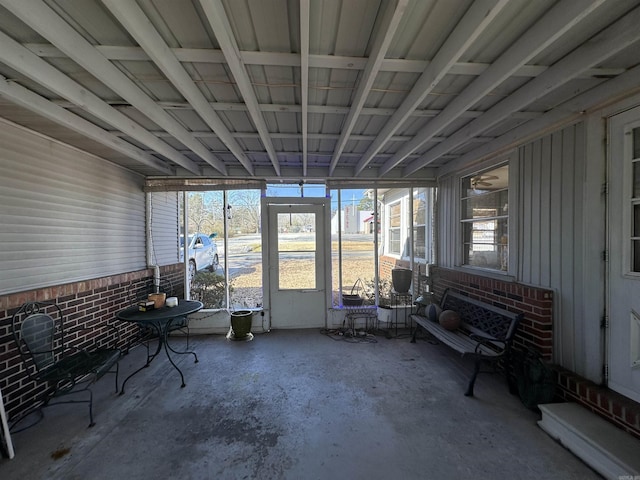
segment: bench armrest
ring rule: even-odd
[[[496,344],[501,344],[503,352],[506,347],[506,342],[495,338],[491,336],[474,333],[469,335],[471,339],[477,342],[475,349],[475,354],[480,353],[480,347],[483,346],[495,350],[497,346]]]

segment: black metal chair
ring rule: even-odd
[[[89,427],[93,426],[93,394],[90,387],[106,373],[115,373],[115,390],[118,391],[118,375],[121,352],[117,347],[118,337],[117,328],[109,326],[116,332],[97,336],[94,348],[77,348],[69,345],[69,338],[87,328],[65,329],[64,316],[60,307],[56,303],[34,302],[27,302],[13,315],[11,325],[13,336],[29,377],[35,382],[44,384],[44,391],[40,400],[11,423],[13,427],[29,415],[37,411],[42,419],[44,407],[65,403],[88,403],[90,420]],[[62,397],[86,393],[88,399],[76,400],[56,400]],[[106,345],[109,341],[113,342],[113,346]]]

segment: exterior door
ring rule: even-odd
[[[268,310],[271,328],[317,328],[326,327],[328,282],[330,275],[330,267],[327,263],[329,246],[325,241],[325,235],[329,204],[329,199],[274,198],[265,200],[267,219],[266,228],[263,228],[263,245],[267,244],[267,252],[263,257],[263,269],[268,291]]]
[[[608,324],[609,324],[607,350],[609,375],[608,384],[610,388],[636,401],[640,401],[640,106],[610,118],[609,127],[609,202],[608,209],[609,233],[608,243],[609,259]]]

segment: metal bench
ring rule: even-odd
[[[465,394],[473,397],[474,383],[483,363],[490,364],[495,368],[500,360],[504,360],[505,372],[509,372],[510,351],[513,338],[517,327],[523,316],[469,297],[453,290],[447,289],[442,299],[440,307],[444,310],[452,310],[458,313],[461,319],[461,326],[455,330],[447,330],[436,321],[429,320],[427,316],[417,313],[410,316],[417,323],[411,342],[415,343],[417,333],[420,327],[444,344],[466,356],[472,357],[476,363]]]

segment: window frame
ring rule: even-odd
[[[388,215],[387,240],[387,246],[386,253],[401,258],[402,254],[402,242],[403,210],[403,200],[402,197],[397,200],[389,203],[387,207]],[[394,207],[398,208],[397,218],[399,222],[397,226],[392,226],[392,216],[394,219],[397,215],[393,213]],[[397,251],[392,250],[392,242],[397,242]],[[397,236],[397,240],[393,239],[392,231]]]
[[[430,255],[427,249],[428,244],[427,240],[429,233],[429,228],[427,216],[429,209],[428,187],[416,187],[411,189],[410,200],[413,204],[412,214],[410,219],[411,225],[409,227],[413,229],[413,243],[412,250],[414,262],[421,263],[428,263]],[[415,208],[416,204],[416,200],[421,194],[424,199],[424,214],[423,218],[417,218],[418,213]],[[417,248],[418,235],[416,234],[421,230],[423,234],[423,242],[424,256],[419,256],[416,254]]]
[[[515,206],[514,201],[516,197],[515,189],[516,168],[508,158],[479,170],[461,175],[459,179],[458,207],[459,257],[458,265],[462,267],[481,270],[492,274],[505,275],[510,274],[513,270],[515,251],[513,247],[516,243],[515,238],[514,217],[508,213],[514,210]],[[486,251],[495,252],[493,262],[488,265],[470,263],[468,251],[473,243],[473,232],[485,230],[471,230],[470,235],[465,232],[469,225],[480,224],[494,221],[495,227],[490,231],[495,233],[492,243],[486,245],[494,245],[495,249],[480,249],[476,251]],[[472,178],[483,175],[492,175],[502,168],[507,168],[506,177],[507,183],[505,187],[500,187],[486,193],[481,193],[477,195],[468,195],[468,189]],[[481,199],[484,195],[485,199],[494,196],[498,197],[500,205],[486,210],[494,210],[493,214],[475,217],[466,217],[467,203],[474,199]],[[484,245],[481,241],[476,245]]]

